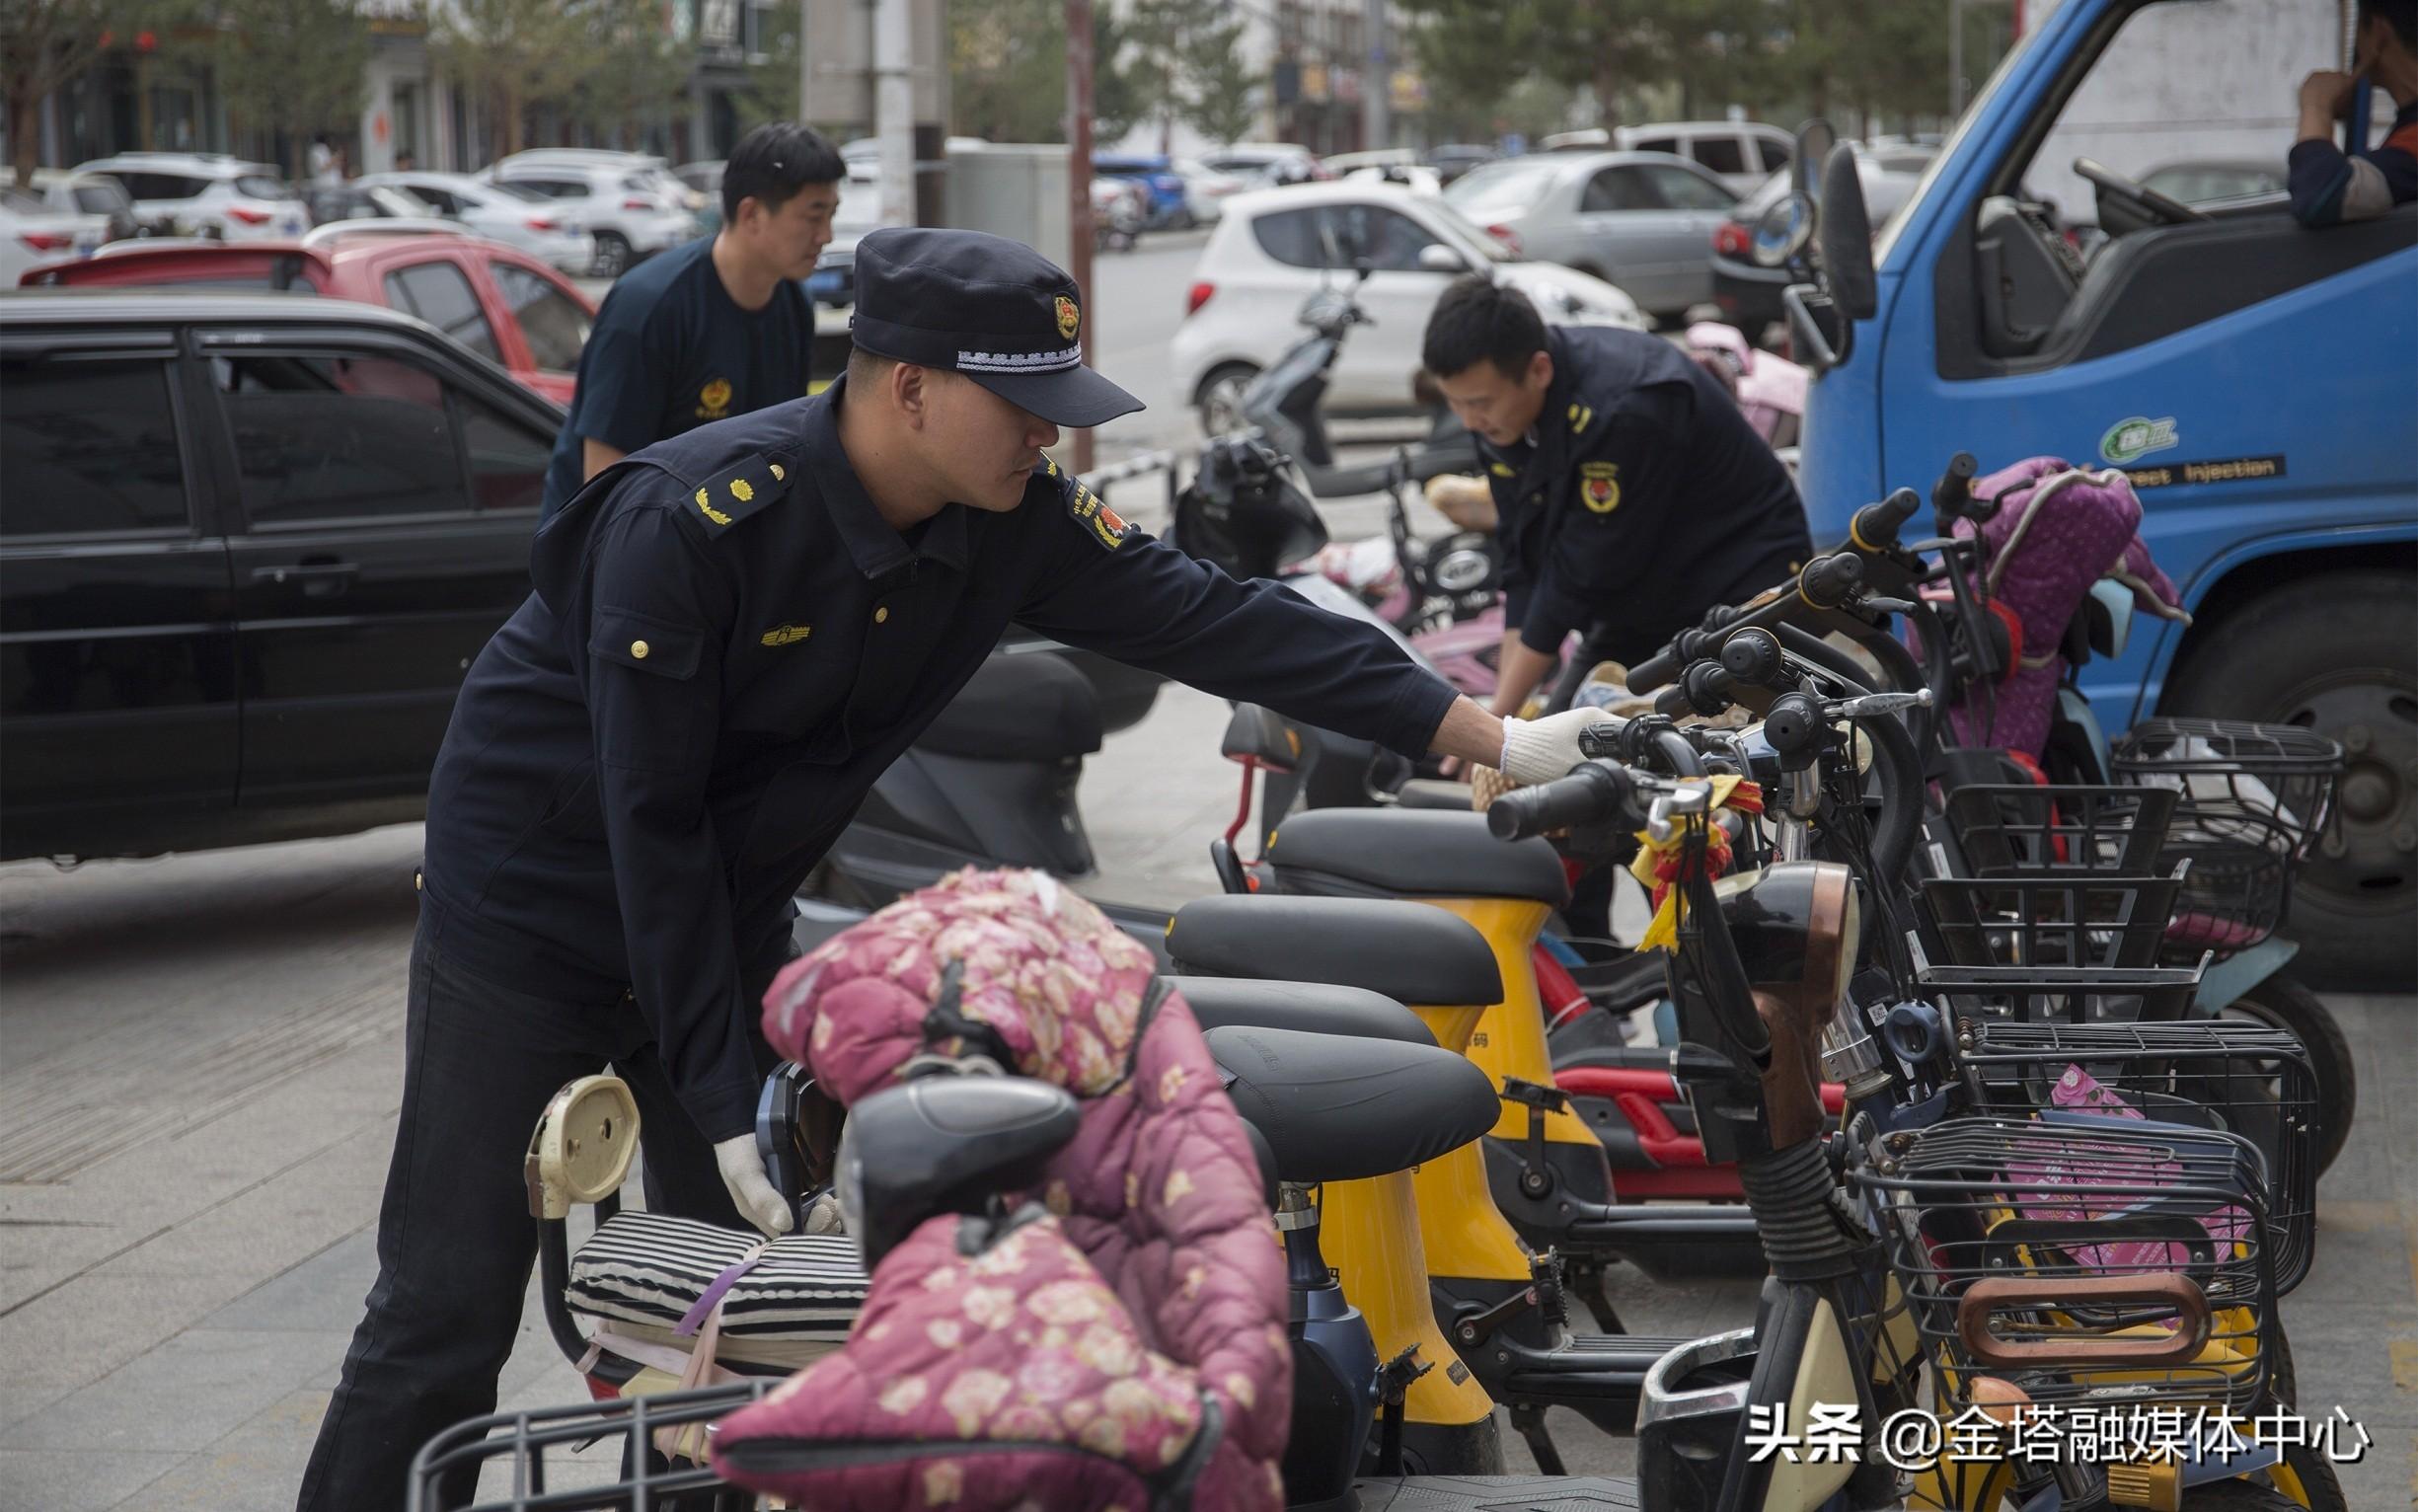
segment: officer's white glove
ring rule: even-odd
[[[793,1213],[771,1183],[751,1133],[722,1141],[713,1147],[720,1175],[740,1214],[769,1237],[788,1233],[793,1226]]]
[[[1578,745],[1580,732],[1592,725],[1617,718],[1607,710],[1581,707],[1532,721],[1509,716],[1503,719],[1505,734],[1503,754],[1499,768],[1510,781],[1521,786],[1532,786],[1559,779],[1585,758]]]
[[[842,1235],[846,1233],[845,1215],[836,1193],[825,1192],[811,1202],[806,1210],[803,1234],[819,1236]]]

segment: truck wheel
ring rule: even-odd
[[[2328,574],[2276,589],[2245,604],[2217,627],[2167,685],[2160,712],[2305,725],[2343,744],[2348,765],[2336,801],[2337,819],[2295,883],[2284,933],[2304,945],[2295,970],[2314,985],[2340,989],[2407,990],[2413,966],[2412,940],[2418,937],[2418,608],[2405,577],[2363,571]]]

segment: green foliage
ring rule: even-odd
[[[346,128],[357,120],[363,97],[363,76],[371,42],[367,25],[341,0],[218,0],[214,8],[217,80],[229,116],[239,126],[285,132],[293,159],[283,166],[296,178],[301,177],[305,142],[317,131]]]
[[[0,97],[6,100],[12,167],[23,183],[38,165],[39,146],[38,125],[40,101],[89,70],[111,46],[121,46],[143,30],[160,33],[197,19],[197,0],[0,0]]]
[[[1182,53],[1186,118],[1204,135],[1216,142],[1232,141],[1247,136],[1258,114],[1257,92],[1263,80],[1247,66],[1239,48],[1245,26],[1240,16],[1223,19],[1208,18],[1197,22],[1184,41]]]

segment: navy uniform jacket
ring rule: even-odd
[[[745,1032],[759,1006],[743,997],[787,956],[793,894],[886,769],[975,671],[1009,623],[1409,753],[1423,752],[1456,695],[1372,628],[1326,613],[1269,582],[1243,583],[1128,527],[1055,467],[1035,475],[1019,509],[995,514],[952,503],[908,537],[885,525],[847,463],[837,436],[841,382],[819,396],[770,408],[656,444],[601,473],[535,539],[534,591],[471,667],[432,777],[423,877],[433,927],[446,954],[504,986],[561,1000],[636,993],[690,1114],[711,1141],[747,1132],[759,1085]]]
[[[1614,328],[1556,327],[1547,333],[1555,372],[1530,439],[1507,449],[1477,442],[1497,510],[1505,564],[1506,621],[1532,649],[1554,654],[1572,631],[1602,626],[1604,652],[1628,663],[1646,656],[1715,604],[1735,603],[1773,584],[1811,553],[1802,506],[1783,466],[1715,380],[1680,349],[1657,336]]]

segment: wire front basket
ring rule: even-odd
[[[2292,856],[2302,860],[2332,818],[2335,790],[2345,768],[2343,748],[2331,739],[2300,726],[2212,719],[2160,718],[2143,721],[2123,735],[2111,752],[2111,768],[2121,782],[2170,791],[2202,813],[2203,823],[2220,814],[2249,815],[2272,821],[2290,836]]]
[[[700,1440],[706,1427],[779,1387],[778,1380],[760,1379],[729,1385],[485,1416],[463,1422],[431,1439],[415,1458],[408,1493],[409,1512],[749,1512],[762,1504],[753,1493],[732,1488],[705,1465],[660,1457],[652,1448],[655,1431],[668,1428]]]
[[[2158,863],[2185,869],[2179,897],[2160,956],[2168,961],[2195,958],[2205,950],[2229,956],[2266,941],[2287,916],[2292,880],[2300,863],[2293,831],[2276,819],[2250,810],[2186,801],[2178,804]]]
[[[2182,1019],[2198,992],[2202,970],[2198,964],[2140,967],[1930,964],[1917,941],[1914,947],[1917,984],[1961,1026],[1994,1020],[2074,1023],[2162,1021]]]
[[[2240,1412],[2261,1402],[2273,1348],[2274,1275],[2261,1157],[2248,1142],[2226,1132],[2053,1110],[2028,1121],[1971,1116],[1886,1136],[1851,1170],[1851,1182],[1871,1206],[1927,1356],[1937,1362],[1941,1401],[1971,1406],[1980,1376],[2010,1381],[2041,1405],[2119,1402],[2200,1403]]]
[[[2174,876],[2119,877],[2070,873],[2045,876],[1923,879],[1921,894],[1949,964],[1978,967],[2147,967],[2157,963],[2180,881]]]
[[[2277,1294],[2290,1293],[2305,1275],[2314,1255],[2316,1085],[2305,1046],[2289,1031],[2234,1020],[2197,1020],[2183,1022],[2086,1025],[1998,1022],[1974,1023],[1958,1045],[1975,1113],[2026,1119],[2039,1110],[2089,1112],[2221,1130],[2248,1139],[2266,1168],[2264,1192]]]
[[[2173,790],[2156,786],[2012,785],[1966,785],[1946,794],[1946,815],[1969,875],[1992,878],[2086,872],[2114,876],[2156,875],[2154,861],[2178,795]]]

